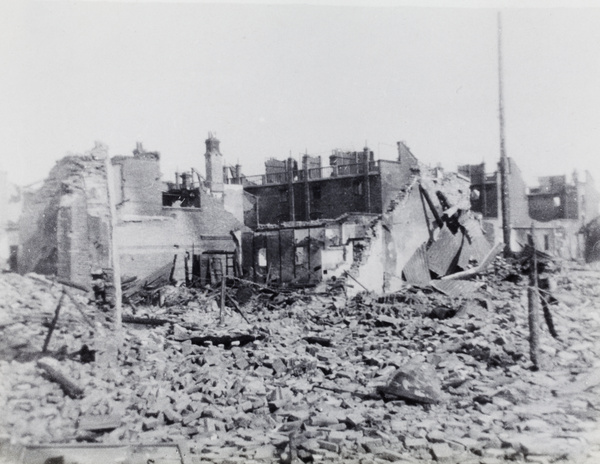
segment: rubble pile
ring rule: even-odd
[[[40,353],[61,292],[61,287],[32,274],[24,277],[11,274],[0,275],[0,386],[2,410],[0,435],[5,443],[134,443],[187,442],[191,462],[439,462],[452,463],[539,462],[596,462],[600,455],[598,412],[600,408],[600,327],[598,271],[569,266],[555,276],[558,285],[552,310],[558,339],[542,329],[543,368],[533,372],[529,358],[526,284],[506,277],[517,272],[512,264],[497,257],[494,272],[477,277],[477,289],[455,298],[431,286],[408,286],[396,293],[380,296],[361,294],[349,300],[342,294],[302,291],[282,293],[259,287],[228,289],[227,308],[219,308],[220,289],[198,291],[168,286],[161,290],[163,306],[126,307],[122,340],[107,328],[111,315],[85,303],[83,294],[65,302],[47,353]],[[41,368],[47,364],[56,369],[83,390],[80,397],[72,397]]]

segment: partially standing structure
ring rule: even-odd
[[[211,182],[205,181],[191,171],[177,174],[177,184],[163,182],[161,178],[159,152],[146,151],[139,142],[132,156],[118,156],[111,158],[117,216],[115,231],[122,275],[142,279],[163,268],[171,266],[175,256],[179,264],[176,269],[175,278],[184,279],[184,261],[189,260],[189,277],[203,284],[211,280],[210,266],[219,266],[222,272],[235,272],[230,263],[239,252],[239,246],[231,232],[243,231],[243,191],[240,185],[224,187],[220,176]],[[27,195],[20,223],[19,270],[23,273],[32,271],[52,275],[83,285],[90,285],[92,270],[109,268],[108,251],[108,226],[109,222],[108,185],[104,159],[109,156],[107,147],[99,143],[86,154],[68,156],[58,161],[39,190]],[[206,157],[207,167],[217,155],[213,149],[216,138],[208,136]]]

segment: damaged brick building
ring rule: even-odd
[[[329,158],[329,166],[322,166],[321,156],[303,155],[301,169],[293,158],[282,160],[271,159],[265,162],[265,174],[240,178],[246,192],[256,198],[257,206],[253,211],[257,211],[259,224],[275,224],[288,221],[306,221],[318,219],[334,219],[345,213],[383,213],[402,187],[406,185],[418,163],[408,147],[402,142],[398,142],[398,160],[375,160],[373,152],[366,147],[361,152],[344,152],[340,150],[334,150]]]
[[[245,190],[255,200],[250,212],[258,212],[258,220],[246,214],[247,225],[254,225],[255,232],[244,234],[244,272],[258,281],[272,283],[309,284],[340,277],[349,277],[345,284],[354,292],[362,290],[391,291],[400,287],[407,278],[405,267],[412,259],[411,276],[419,274],[421,281],[465,268],[473,250],[470,236],[466,243],[464,233],[454,230],[442,242],[458,246],[437,267],[434,259],[430,264],[425,256],[416,264],[412,258],[419,248],[425,253],[425,241],[431,244],[443,228],[442,214],[450,208],[455,217],[469,210],[469,183],[465,177],[426,167],[420,163],[404,142],[398,142],[398,157],[396,161],[375,160],[373,152],[366,148],[361,152],[342,152],[334,150],[326,167],[322,167],[320,158],[304,155],[301,170],[292,158],[282,161],[271,159],[265,163],[265,175],[240,178]],[[478,224],[473,229],[480,245],[477,257],[480,262],[491,247]],[[454,265],[462,249],[464,257],[461,268]],[[431,198],[444,198],[445,203],[434,204]]]
[[[593,179],[587,170],[585,181],[579,181],[575,173],[571,184],[567,182],[566,176],[539,177],[539,186],[528,189],[514,160],[509,158],[507,178],[511,233],[511,249],[518,252],[527,243],[533,222],[535,228],[536,244],[545,251],[569,259],[577,259],[583,257],[583,239],[579,232],[582,225],[597,216],[600,197],[595,188]],[[459,172],[471,180],[471,209],[476,212],[482,214],[486,233],[497,242],[502,238],[501,195],[500,169],[488,174],[483,163],[478,165],[465,165],[458,168]]]
[[[219,176],[211,176],[211,165],[222,173],[222,157],[217,139],[210,135],[206,142],[207,180],[192,181],[192,173],[177,174],[176,183],[166,183],[161,180],[159,152],[146,152],[139,142],[132,156],[116,156],[110,159],[110,177],[106,170],[107,147],[99,143],[85,155],[67,156],[58,162],[40,189],[27,195],[20,221],[19,272],[24,273],[32,271],[44,274],[55,274],[60,278],[84,285],[90,284],[92,270],[109,268],[109,177],[113,183],[113,201],[116,206],[115,240],[118,244],[121,272],[123,277],[136,276],[141,279],[170,264],[178,255],[180,264],[189,262],[190,278],[205,281],[210,279],[209,261],[225,272],[232,269],[227,266],[237,254],[235,242],[231,232],[243,230],[242,187],[238,185],[224,186]],[[177,266],[176,278],[183,280],[184,267]]]

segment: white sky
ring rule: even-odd
[[[490,171],[499,156],[496,9],[391,7],[392,1],[382,1],[375,7],[356,0],[355,5],[303,6],[281,4],[243,5],[129,2],[0,2],[0,169],[7,170],[11,180],[23,185],[43,179],[57,160],[69,152],[83,153],[98,140],[108,144],[111,155],[130,154],[140,140],[146,149],[160,151],[163,176],[171,180],[174,171],[194,166],[204,171],[204,141],[209,130],[217,133],[227,163],[241,162],[245,175],[262,173],[265,158],[311,153],[323,155],[326,164],[332,148],[362,149],[366,141],[379,158],[395,158],[395,141],[404,140],[420,160],[454,169],[456,164],[486,162]],[[538,175],[571,174],[574,169],[590,169],[600,189],[600,8],[503,9],[506,139],[508,155],[514,158],[531,184]]]

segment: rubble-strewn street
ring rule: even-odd
[[[545,324],[541,331],[542,369],[533,372],[529,358],[526,280],[500,257],[485,275],[476,278],[483,287],[461,298],[451,298],[429,287],[408,286],[400,292],[378,297],[362,293],[351,299],[327,289],[277,292],[257,285],[229,287],[230,296],[220,325],[219,288],[202,290],[168,286],[161,289],[162,306],[124,307],[125,315],[140,323],[123,322],[122,341],[110,327],[111,312],[98,309],[82,292],[69,288],[54,332],[44,356],[41,351],[63,287],[39,275],[1,274],[0,353],[1,430],[3,462],[13,462],[20,445],[81,442],[110,444],[184,442],[190,462],[442,462],[446,463],[553,462],[597,463],[600,458],[600,312],[599,270],[568,263],[554,276],[558,284],[551,310],[558,338],[551,337]],[[84,391],[69,397],[41,366],[50,364]]]

